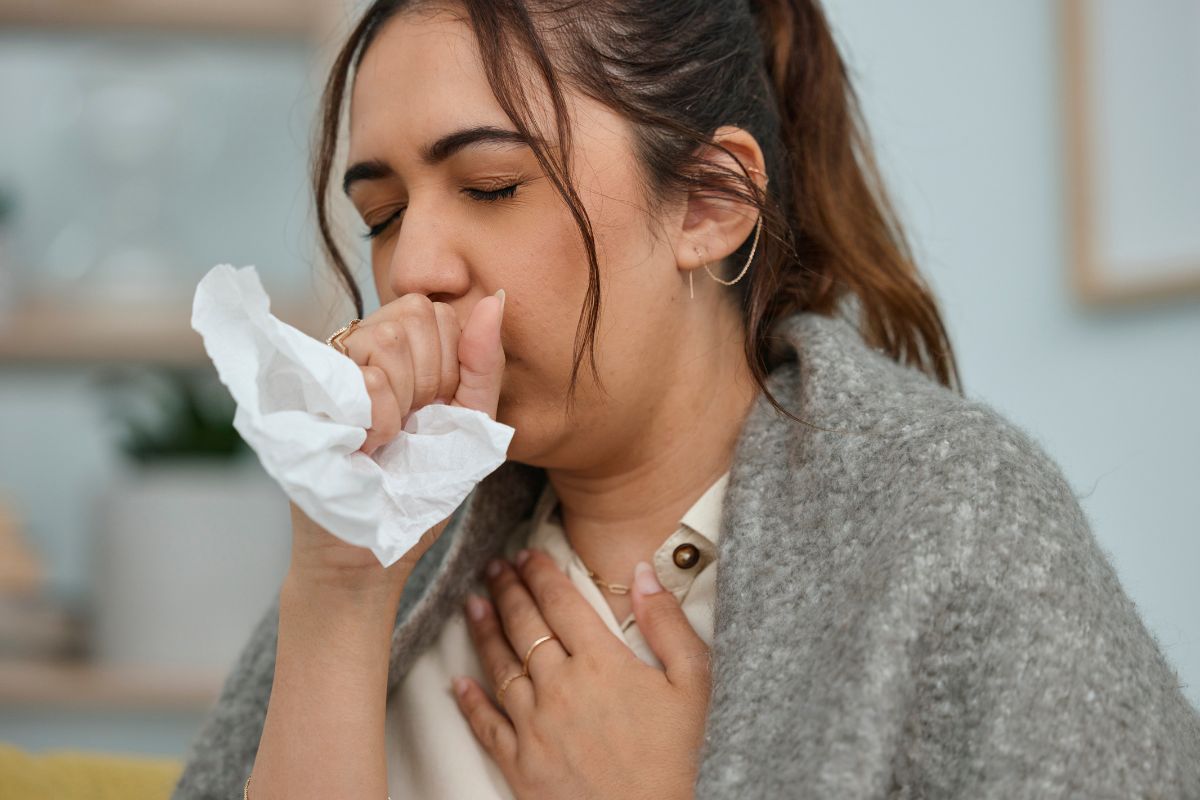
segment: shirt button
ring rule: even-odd
[[[673,552],[673,560],[676,566],[682,569],[688,569],[697,564],[700,558],[700,554],[698,548],[694,545],[687,542],[676,547]]]

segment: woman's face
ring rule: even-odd
[[[717,287],[701,274],[692,300],[668,237],[651,235],[626,122],[599,104],[568,91],[574,138],[573,170],[577,191],[592,220],[600,271],[601,310],[595,342],[597,362],[607,396],[596,387],[585,357],[580,374],[574,420],[567,419],[565,405],[576,333],[588,285],[588,260],[575,220],[525,144],[477,133],[482,128],[516,132],[490,90],[470,26],[447,12],[406,11],[389,21],[369,48],[356,75],[350,102],[349,165],[371,164],[347,190],[363,222],[379,231],[370,245],[373,275],[381,305],[414,291],[455,307],[462,324],[477,301],[503,288],[507,294],[502,336],[507,362],[496,419],[516,429],[508,454],[511,459],[546,467],[586,467],[628,449],[678,387],[672,385],[674,366],[696,355],[689,328],[699,318],[712,325]],[[549,117],[540,117],[540,130],[554,130]]]

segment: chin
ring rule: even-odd
[[[507,461],[515,461],[526,463],[529,458],[533,457],[533,451],[527,441],[528,433],[521,433],[529,429],[514,425],[515,431],[507,449],[505,457]],[[503,424],[510,424],[507,421]]]
[[[523,462],[530,458],[536,459],[539,444],[536,440],[536,434],[538,427],[535,420],[529,419],[527,414],[523,415],[519,412],[520,406],[505,402],[503,395],[498,405],[496,421],[514,428],[514,432],[506,453],[506,459]]]

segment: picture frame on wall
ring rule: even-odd
[[[1070,280],[1077,297],[1086,304],[1112,305],[1200,296],[1200,3],[1196,0],[1157,0],[1153,3],[1130,3],[1125,0],[1062,0],[1065,92],[1064,118],[1070,236]]]

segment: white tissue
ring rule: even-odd
[[[502,464],[515,429],[476,410],[441,404],[426,405],[409,416],[400,434],[369,456],[359,450],[371,421],[371,403],[359,366],[337,350],[274,317],[269,311],[269,300],[252,265],[237,269],[225,263],[212,268],[196,286],[191,324],[200,335],[221,379],[237,403],[233,425],[258,456],[265,469],[311,519],[346,542],[371,549],[384,567],[390,566],[417,543],[426,531],[453,513],[477,483]]]

